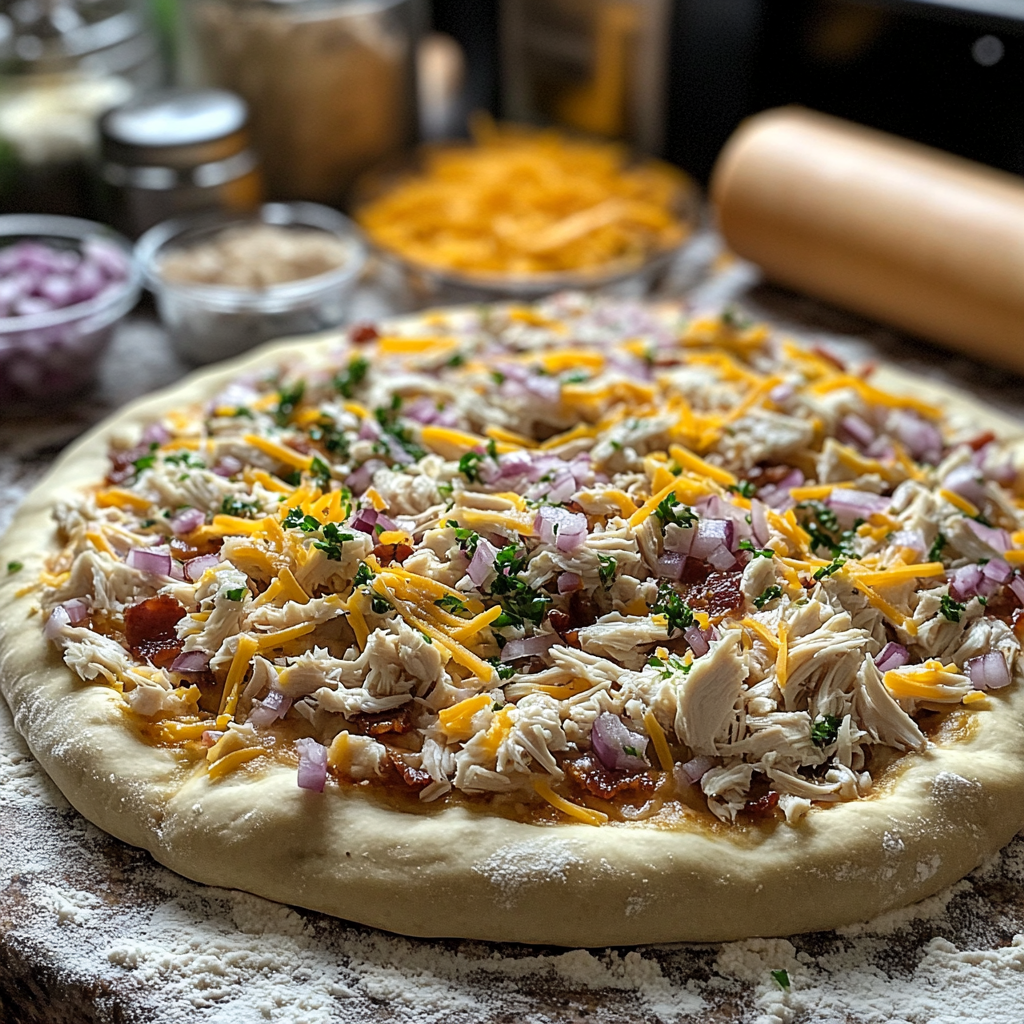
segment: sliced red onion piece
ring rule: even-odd
[[[247,719],[249,723],[258,728],[264,728],[276,721],[285,717],[292,704],[292,698],[272,685],[267,695],[262,701],[255,704]]]
[[[732,548],[735,531],[734,525],[731,520],[715,519],[701,519],[695,528],[695,535],[692,542],[689,553],[692,557],[702,560],[707,560],[709,555],[721,548],[725,548],[727,552]]]
[[[80,625],[87,618],[89,611],[89,606],[84,600],[77,598],[63,602],[62,606],[67,613],[69,618],[70,624],[74,626]]]
[[[591,732],[591,742],[594,753],[604,766],[611,770],[646,770],[649,766],[645,753],[648,742],[647,737],[629,730],[619,717],[608,712],[604,712],[595,719]],[[626,748],[636,752],[630,754]]]
[[[169,523],[172,532],[177,536],[181,536],[190,532],[205,522],[205,514],[203,510],[196,508],[189,508],[181,511],[172,516]]]
[[[688,556],[675,551],[667,551],[658,558],[655,567],[657,575],[661,578],[677,581],[681,580]]]
[[[211,655],[204,651],[197,650],[180,653],[171,664],[171,671],[183,674],[196,674],[205,672],[209,666]]]
[[[1004,553],[1011,547],[1011,539],[1008,533],[1004,530],[987,526],[972,519],[968,519],[966,523],[978,539],[1000,554]]]
[[[385,531],[394,531],[398,528],[395,522],[387,517],[382,513],[378,513],[377,520],[375,525]]]
[[[478,541],[476,550],[467,568],[467,574],[477,587],[481,587],[492,572],[497,550],[486,538],[481,537]]]
[[[683,630],[683,636],[687,641],[692,649],[695,657],[700,658],[709,652],[710,646],[707,639],[699,627],[695,624],[688,627]]]
[[[555,504],[569,500],[575,494],[577,487],[575,478],[571,473],[567,472],[558,477],[551,485],[547,492],[547,499]]]
[[[583,588],[583,579],[579,574],[567,571],[560,574],[557,581],[557,589],[560,594],[564,594],[576,592]]]
[[[923,556],[927,546],[922,530],[917,529],[912,530],[901,530],[894,533],[888,542],[892,545],[909,549],[916,553],[917,556]]]
[[[884,511],[891,503],[891,499],[869,492],[845,488],[835,488],[827,499],[827,504],[835,514],[841,526],[848,529],[858,519],[868,520],[871,515]]]
[[[534,527],[543,543],[555,544],[559,551],[568,553],[577,550],[584,542],[588,534],[588,525],[586,516],[582,513],[575,513],[556,505],[546,505],[541,507],[534,521]]]
[[[716,766],[717,762],[715,758],[703,754],[677,766],[678,770],[691,785],[697,784],[710,769]]]
[[[509,641],[501,651],[501,662],[509,662],[523,658],[544,655],[554,644],[561,642],[558,634],[540,634],[532,637]]]
[[[736,557],[732,551],[725,547],[721,546],[713,551],[707,556],[706,561],[715,569],[720,572],[730,569],[736,564]]]
[[[849,414],[840,419],[839,427],[861,448],[867,448],[876,439],[876,431],[863,419],[855,414]]]
[[[1002,688],[1011,683],[1011,677],[1005,659],[1001,653],[994,651],[968,660],[965,665],[964,670],[975,690],[990,690]]]
[[[769,391],[768,396],[771,401],[777,404],[783,404],[789,401],[795,393],[795,386],[789,382],[784,382],[775,386]]]
[[[317,792],[322,792],[325,787],[327,772],[327,748],[311,738],[301,738],[296,741],[295,745],[299,755],[299,762],[297,776],[297,783],[300,788]]]
[[[44,627],[44,635],[46,639],[52,641],[58,638],[64,628],[71,625],[71,619],[67,610],[61,605],[56,605],[52,611]]]
[[[531,374],[522,382],[527,392],[546,402],[557,403],[561,400],[561,383],[557,378],[546,376]]]
[[[243,470],[243,463],[235,457],[230,455],[226,455],[221,457],[211,470],[214,474],[224,478],[230,478]]]
[[[160,423],[155,422],[150,424],[144,429],[141,440],[145,444],[163,444],[170,440],[171,436],[170,432]]]
[[[957,468],[950,472],[942,482],[942,487],[951,491],[961,496],[980,508],[984,505],[987,497],[984,485],[984,479],[981,473],[975,466],[968,464]]]
[[[185,579],[193,583],[198,581],[207,570],[212,568],[219,564],[221,560],[220,556],[216,554],[206,554],[190,559],[184,563],[183,568]]]
[[[387,467],[382,460],[374,458],[368,460],[350,474],[346,480],[346,484],[356,496],[363,494],[371,484],[375,473],[380,469]]]
[[[170,576],[172,559],[170,553],[135,547],[129,550],[125,560],[128,566],[137,570],[155,575]]]
[[[962,602],[976,596],[984,578],[982,568],[975,564],[968,564],[955,570],[950,580],[949,587],[950,596],[957,601]]]
[[[184,564],[176,559],[172,557],[171,566],[169,574],[172,579],[181,582],[187,582],[184,570]]]
[[[352,529],[370,535],[374,533],[374,528],[378,521],[379,514],[375,509],[369,508],[363,508],[358,511],[351,522]]]
[[[882,673],[904,666],[909,660],[909,653],[903,645],[893,642],[888,642],[874,659],[876,667]]]
[[[753,537],[759,546],[766,547],[770,538],[766,505],[755,497],[751,502],[751,529]]]
[[[890,424],[890,429],[897,439],[903,444],[914,459],[933,464],[938,462],[942,457],[943,443],[941,433],[934,425],[917,414],[908,410],[899,410]]]
[[[1007,562],[1000,558],[993,558],[982,569],[984,577],[989,580],[998,584],[1006,584],[1010,579],[1013,574],[1013,570]]]
[[[1022,605],[1024,605],[1024,578],[1018,575],[1012,578],[1009,583],[1009,586]]]

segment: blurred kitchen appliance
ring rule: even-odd
[[[304,199],[340,206],[352,181],[361,172],[413,144],[417,133],[415,49],[425,15],[422,0],[182,0],[183,43],[180,49],[181,73],[184,83],[230,89],[244,97],[250,108],[253,143],[262,161],[269,197],[282,200]]]
[[[100,123],[102,157],[99,174],[104,187],[106,220],[133,238],[159,222],[185,214],[208,210],[240,212],[255,209],[263,198],[257,157],[249,145],[248,114],[245,102],[235,94],[219,89],[173,89],[155,91],[105,113]]]
[[[148,25],[144,0],[21,0],[0,5],[0,211],[90,215],[93,205],[89,168],[97,143],[96,118],[106,110],[160,83],[163,71],[156,40]]]

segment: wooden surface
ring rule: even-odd
[[[199,886],[179,878],[81,819],[56,792],[28,754],[0,701],[0,1020],[4,1024],[120,1021],[323,1024],[338,1021],[402,1021],[411,1024],[575,1024],[579,1022],[774,1022],[778,1024],[874,1024],[882,1022],[1019,1024],[1024,1015],[1024,961],[1024,913],[1024,843],[1019,836],[1003,853],[966,880],[921,905],[865,926],[793,938],[710,945],[574,951],[470,942],[409,940],[266,902],[250,895]],[[760,286],[749,266],[725,261],[690,294],[697,306],[738,299],[744,307],[850,358],[886,357],[925,375],[952,381],[1010,412],[1024,410],[1024,381],[907,339],[791,294]],[[0,530],[17,502],[65,443],[127,398],[178,377],[184,369],[170,354],[162,333],[143,314],[122,330],[105,363],[100,389],[95,398],[32,420],[0,422]],[[770,974],[786,969],[792,986],[783,991]],[[703,255],[714,257],[714,240],[707,239]],[[359,315],[376,312],[369,296]]]

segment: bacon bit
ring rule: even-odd
[[[841,372],[845,373],[847,368],[840,358],[819,344],[811,347],[810,351],[833,366]]]
[[[779,793],[770,790],[769,792],[757,799],[747,803],[744,810],[753,817],[759,818],[771,817],[779,801]]]
[[[966,442],[973,451],[978,451],[996,439],[996,435],[992,431],[987,431]]]
[[[741,588],[742,572],[731,571],[722,573],[712,572],[708,577],[706,583],[706,597],[709,613],[713,616],[720,616],[728,614],[741,608],[743,604],[743,596]]]
[[[597,619],[595,608],[589,595],[585,591],[581,590],[571,593],[568,612],[570,620],[570,626],[575,629],[594,624]]]
[[[403,708],[392,711],[388,711],[372,714],[365,713],[352,716],[349,722],[362,728],[365,734],[372,736],[379,736],[389,734],[404,734],[409,732],[413,727],[411,714],[408,708]]]
[[[579,757],[563,762],[562,767],[573,781],[591,795],[604,799],[609,799],[622,793],[628,793],[647,796],[657,787],[654,779],[648,771],[614,771],[607,768],[593,754],[585,753]]]
[[[349,339],[352,344],[367,344],[375,340],[379,337],[379,333],[375,324],[368,323],[359,323],[352,326],[349,331]]]
[[[426,771],[409,765],[401,755],[393,751],[388,751],[388,760],[401,777],[404,783],[411,788],[421,790],[434,781]]]
[[[413,548],[405,543],[397,543],[395,544],[378,544],[373,550],[373,554],[382,565],[387,565],[393,562],[402,563],[413,554]]]
[[[168,596],[157,596],[127,607],[124,614],[126,640],[132,653],[137,657],[147,659],[158,668],[167,668],[181,651],[182,645],[175,632],[175,625],[186,615],[186,610],[179,602]]]

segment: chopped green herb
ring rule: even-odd
[[[651,610],[656,614],[665,614],[667,621],[667,625],[669,636],[676,630],[682,630],[692,625],[694,620],[692,609],[684,602],[678,592],[668,583],[662,583],[659,589],[656,601]]]
[[[814,579],[819,581],[836,573],[844,566],[847,560],[846,555],[837,555],[829,565],[823,566],[816,570],[813,575]]]
[[[6,569],[8,574],[14,574],[21,571],[24,567],[23,562],[11,560],[7,562]]]
[[[842,719],[832,715],[824,715],[817,718],[811,726],[810,737],[813,743],[820,748],[835,742]]]
[[[245,418],[254,419],[254,416],[251,410],[247,407],[243,406],[238,406],[230,415],[235,418]]]
[[[282,475],[281,479],[292,486],[298,486],[301,482],[301,472],[297,469]]]
[[[235,516],[241,518],[249,518],[256,515],[259,511],[258,505],[254,503],[245,502],[235,496],[229,495],[223,499],[220,508],[220,512],[225,515]]]
[[[500,371],[492,371],[491,376],[492,380],[498,385],[500,385],[504,383],[506,379],[506,375]]]
[[[476,451],[471,450],[463,455],[460,459],[458,465],[459,472],[470,482],[480,482],[481,479],[479,471],[479,467],[484,458],[484,455]]]
[[[453,485],[451,482],[437,483],[437,490],[440,497],[446,501],[450,501],[453,493]]]
[[[590,375],[583,371],[573,371],[562,378],[562,383],[567,384],[576,384],[585,383],[590,380]]]
[[[313,546],[318,549],[324,551],[329,560],[342,561],[342,546],[345,541],[350,541],[354,539],[352,534],[341,532],[335,523],[327,523],[322,528],[323,541],[314,541]]]
[[[392,609],[392,605],[387,599],[376,593],[371,594],[371,608],[374,613],[381,615],[386,614]]]
[[[740,308],[733,304],[729,304],[723,310],[721,314],[721,322],[734,330],[743,330],[751,326],[752,321]]]
[[[606,555],[598,554],[599,566],[599,577],[602,584],[607,588],[614,579],[617,568],[617,563],[614,557]]]
[[[322,443],[327,451],[338,454],[342,459],[347,458],[350,448],[349,440],[343,432],[337,429],[336,424],[331,419],[324,417],[309,429],[309,437],[313,441]]]
[[[308,533],[318,531],[322,525],[314,516],[304,514],[301,508],[296,507],[290,509],[283,522],[285,528],[293,529],[298,528]]]
[[[498,629],[507,626],[523,626],[527,620],[537,625],[541,622],[551,601],[550,596],[529,587],[518,575],[525,566],[525,558],[519,557],[517,544],[506,545],[496,554],[493,566],[497,573],[491,585],[491,593],[499,596],[503,612],[493,623]]]
[[[355,390],[364,380],[369,369],[369,361],[362,356],[355,356],[350,360],[346,369],[334,377],[334,388],[344,397],[350,399],[354,396]]]
[[[498,457],[498,454],[495,441],[493,438],[488,440],[486,447],[487,454],[491,459],[496,461]]]
[[[331,478],[331,470],[327,463],[323,461],[320,457],[314,455],[310,464],[309,471],[317,481],[321,488],[326,490],[329,486]]]
[[[152,454],[147,454],[133,461],[132,465],[137,475],[147,469],[152,468],[155,464],[157,460],[156,455]]]
[[[225,596],[228,600],[236,602],[242,601],[246,593],[248,592],[246,587],[237,588],[225,591]]]
[[[157,521],[154,519],[144,519],[140,524],[140,528],[147,529],[155,525]]]
[[[621,442],[615,439],[610,439],[609,443],[613,451],[620,451],[624,448]]]
[[[206,462],[188,451],[184,451],[170,455],[165,458],[166,463],[193,469],[206,469]]]
[[[461,528],[455,520],[446,520],[445,525],[453,529],[454,536],[461,550],[471,556],[475,554],[479,540],[479,535],[475,532],[467,528]]]
[[[752,558],[772,558],[775,554],[774,549],[767,548],[763,549],[758,549],[749,539],[744,539],[740,541],[738,546],[740,550],[750,551]]]
[[[941,598],[940,607],[941,614],[949,620],[958,623],[960,622],[962,613],[966,610],[966,605],[956,601],[947,594]]]
[[[727,491],[737,494],[748,499],[753,498],[757,489],[753,483],[749,481],[741,481],[737,484],[728,486]]]
[[[622,748],[624,752],[628,755],[635,757],[639,757],[640,755],[639,751],[636,747],[624,745]]]
[[[788,991],[790,987],[790,981],[788,973],[786,970],[774,970],[770,972],[773,979],[782,991]]]
[[[285,387],[280,389],[278,405],[274,415],[278,425],[283,427],[287,425],[296,409],[301,402],[305,389],[305,380],[300,380],[289,388]]]
[[[375,578],[375,573],[365,562],[361,562],[356,572],[353,584],[356,587],[368,584]]]
[[[396,393],[392,395],[390,407],[379,407],[374,411],[375,417],[382,430],[400,446],[412,459],[419,460],[425,456],[427,452],[415,443],[409,430],[399,422],[398,413],[402,405],[402,397]]]
[[[446,366],[452,368],[458,368],[465,364],[465,356],[461,353],[456,353],[446,362]]]
[[[499,678],[503,680],[511,678],[515,673],[515,668],[510,664],[501,662],[500,657],[496,656],[485,660],[494,667]]]
[[[688,674],[692,667],[692,662],[685,662],[682,658],[670,653],[667,662],[656,656],[651,656],[648,660],[647,664],[652,667],[657,668],[661,677],[668,680],[674,673]]]
[[[468,611],[466,603],[452,594],[445,594],[442,598],[435,601],[434,604],[439,607],[454,614],[462,614]]]
[[[771,601],[782,597],[782,588],[778,585],[771,585],[755,598],[753,602],[756,608],[759,610],[763,609],[765,605]]]
[[[946,545],[947,541],[945,536],[940,530],[937,534],[928,554],[928,561],[937,561],[941,560],[942,552]]]
[[[686,528],[690,528],[698,521],[698,517],[689,506],[682,505],[676,495],[670,493],[657,506],[655,513],[662,521],[664,525],[674,524]]]

